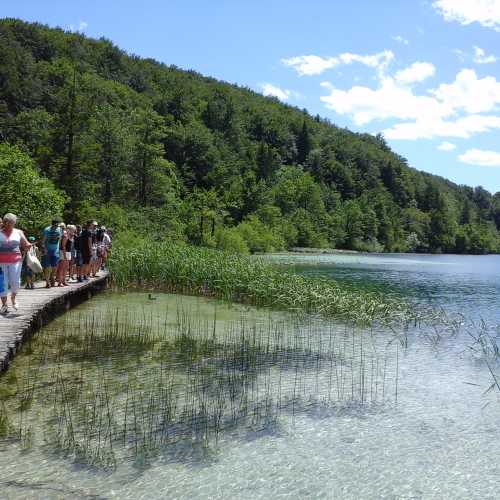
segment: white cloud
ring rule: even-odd
[[[500,102],[500,82],[493,77],[489,76],[478,80],[476,72],[470,69],[464,69],[458,73],[454,82],[450,84],[442,84],[435,90],[431,92],[435,97],[454,112],[462,110],[468,113],[476,113],[487,112],[495,109]]]
[[[330,95],[320,97],[327,107],[341,114],[351,114],[357,125],[364,125],[374,120],[391,118],[406,119],[417,119],[423,114],[439,117],[444,113],[441,102],[432,97],[414,95],[410,88],[398,85],[390,76],[382,79],[380,87],[374,90],[367,87],[355,86],[346,91],[337,89],[329,83],[323,81],[322,86],[330,89]]]
[[[392,36],[392,39],[404,45],[408,45],[409,43],[409,41],[401,36],[402,35],[395,35],[397,36]]]
[[[325,70],[332,68],[340,64],[340,62],[337,58],[333,57],[324,58],[316,55],[307,55],[303,56],[298,56],[286,59],[281,59],[282,63],[295,69],[300,76],[308,75],[308,76],[321,74]]]
[[[493,77],[478,78],[474,70],[465,69],[459,72],[452,83],[443,84],[423,95],[416,94],[411,87],[391,77],[381,77],[379,86],[375,89],[364,86],[354,86],[348,90],[340,90],[328,82],[322,82],[321,86],[328,90],[329,94],[321,97],[326,106],[340,114],[350,115],[357,125],[364,125],[375,120],[396,119],[404,121],[385,130],[386,137],[390,139],[400,139],[413,140],[422,138],[443,137],[467,138],[474,134],[500,128],[500,117],[493,114],[486,115],[481,113],[494,113],[500,105],[500,83]],[[420,74],[416,71],[414,77]],[[406,80],[411,81],[409,75]]]
[[[395,79],[399,82],[405,84],[409,84],[422,81],[434,75],[436,70],[434,65],[430,63],[426,62],[416,62],[404,69],[399,71],[395,75]]]
[[[467,54],[466,53],[466,52],[460,49],[454,49],[453,51],[457,56],[461,62],[465,62]]]
[[[455,149],[456,149],[456,145],[446,141],[440,144],[437,149],[443,151],[451,151]]]
[[[500,153],[498,152],[485,150],[473,149],[469,149],[463,154],[458,156],[458,158],[461,162],[473,165],[485,166],[496,167],[500,167]]]
[[[340,54],[339,59],[345,64],[352,64],[353,62],[357,62],[365,65],[371,67],[381,70],[385,69],[394,58],[393,52],[389,50],[383,50],[385,51],[372,55],[361,55],[350,53],[346,53]]]
[[[299,97],[300,95],[299,93],[288,89],[283,89],[279,87],[269,83],[265,83],[260,85],[262,92],[264,96],[269,96],[276,97],[281,100],[284,101],[288,100],[291,97]]]
[[[371,55],[362,55],[350,53],[343,53],[335,57],[323,57],[315,55],[305,55],[282,59],[281,62],[285,65],[294,68],[300,76],[305,76],[318,75],[327,70],[342,64],[348,65],[357,62],[383,71],[394,58],[392,51],[387,50]]]
[[[492,55],[486,55],[485,50],[474,45],[474,62],[478,64],[484,64],[495,63],[497,60],[496,56]]]
[[[456,21],[463,25],[467,25],[476,22],[485,27],[492,28],[500,32],[500,0],[435,0],[433,3],[434,8],[443,16],[446,21]]]
[[[76,27],[72,24],[69,25],[69,31],[74,32],[78,32],[83,33],[86,29],[88,27],[88,23],[85,21],[79,21],[79,23],[77,27]]]
[[[470,115],[454,120],[444,120],[441,118],[434,118],[430,116],[423,116],[412,122],[399,123],[390,128],[383,130],[384,136],[389,139],[402,140],[430,139],[438,137],[470,138],[472,135],[485,132],[496,129],[500,129],[500,116],[488,115],[477,115]]]

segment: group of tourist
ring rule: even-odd
[[[0,296],[1,300],[0,313],[4,315],[9,312],[8,295],[10,290],[11,306],[16,312],[19,307],[17,296],[23,276],[26,282],[26,288],[34,289],[37,272],[43,271],[46,288],[68,286],[71,282],[80,283],[97,276],[98,271],[104,267],[111,251],[111,232],[91,219],[84,225],[66,225],[59,219],[52,220],[51,225],[43,230],[41,240],[33,236],[26,237],[23,231],[16,228],[17,216],[8,212],[0,221]]]

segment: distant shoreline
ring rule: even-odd
[[[288,250],[273,252],[270,254],[279,255],[305,254],[342,255],[389,255],[393,254],[402,255],[419,255],[423,256],[428,255],[439,255],[443,256],[447,255],[466,256],[483,256],[500,255],[499,253],[487,253],[483,254],[479,253],[460,253],[462,254],[454,253],[443,253],[421,252],[367,252],[351,250],[328,248],[293,247]],[[256,255],[269,255],[269,253],[256,253]]]
[[[306,254],[356,254],[364,253],[354,250],[349,250],[329,248],[320,248],[298,247],[294,247],[286,251],[278,252],[275,253],[286,254],[291,254],[295,253]]]

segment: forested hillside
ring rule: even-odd
[[[243,251],[266,251],[298,246],[343,248],[374,251],[430,251],[483,253],[500,251],[500,192],[493,196],[481,187],[458,186],[446,180],[411,169],[405,159],[391,151],[381,136],[356,134],[258,93],[150,60],[128,55],[106,39],[94,40],[79,34],[11,19],[0,20],[0,175],[0,210],[17,210],[25,227],[31,230],[62,209],[68,222],[94,217],[118,228],[136,228],[157,236],[167,235],[197,244]]]

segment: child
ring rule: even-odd
[[[29,268],[26,262],[26,254],[22,266],[22,274],[26,281],[25,289],[34,289],[34,281],[36,280],[36,276],[34,272]],[[29,251],[32,252],[40,261],[40,252],[38,248],[36,238],[31,235],[28,240],[32,245]]]

